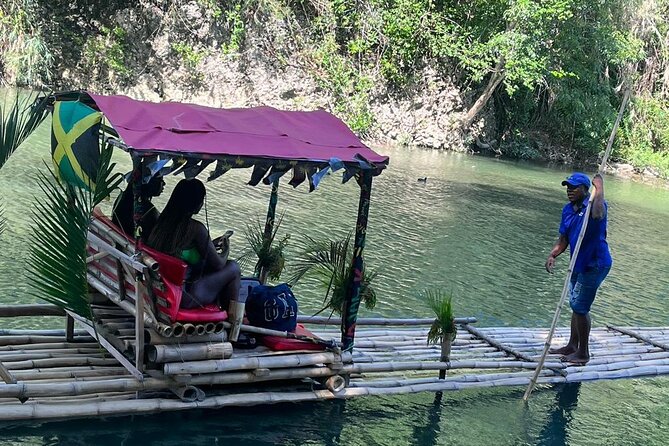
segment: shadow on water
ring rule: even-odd
[[[246,445],[292,445],[315,444],[330,446],[339,445],[341,432],[347,419],[345,400],[333,400],[325,403],[281,404],[248,408],[236,407],[223,410],[198,410],[171,412],[156,415],[117,417],[43,423],[38,425],[22,422],[0,425],[0,444],[26,444],[26,440],[30,439],[28,444],[86,446],[94,444],[98,446],[115,445],[144,445],[159,444],[163,446],[175,446],[187,444],[194,446],[209,446],[223,444]]]
[[[428,409],[427,422],[424,426],[416,425],[413,430],[413,440],[412,444],[416,446],[433,446],[438,444],[438,442],[440,431],[440,425],[442,410],[442,404],[443,392],[436,392],[433,403]]]
[[[544,446],[565,446],[570,444],[569,439],[570,424],[573,418],[573,413],[577,407],[578,399],[581,387],[581,383],[570,383],[556,387],[555,403],[550,410],[545,424],[540,433],[537,445]]]

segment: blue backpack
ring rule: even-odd
[[[275,286],[263,285],[257,285],[251,291],[246,304],[246,315],[251,325],[281,331],[294,331],[296,327],[298,310],[297,302],[293,294],[291,289],[287,284],[283,283]]]

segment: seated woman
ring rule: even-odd
[[[228,309],[233,322],[237,319],[241,322],[244,306],[238,302],[240,283],[240,268],[235,261],[225,261],[219,256],[206,227],[200,222],[191,217],[202,209],[206,192],[203,182],[196,179],[184,179],[177,184],[147,241],[147,245],[162,252],[184,260],[188,266],[184,287],[184,293],[180,304],[181,308],[196,308],[215,303],[222,309]]]
[[[141,235],[142,240],[146,240],[151,232],[157,221],[159,216],[159,212],[151,202],[151,199],[160,195],[164,189],[165,183],[161,176],[155,176],[150,179],[148,183],[142,186]],[[134,209],[133,181],[131,180],[126,188],[117,198],[114,204],[112,212],[112,222],[120,228],[124,233],[130,237],[134,237]]]

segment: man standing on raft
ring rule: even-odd
[[[587,175],[576,171],[561,183],[567,187],[568,203],[564,206],[559,230],[560,235],[545,263],[545,267],[549,274],[553,272],[556,257],[566,250],[568,245],[573,254],[584,219],[585,211],[590,200],[592,209],[586,231],[571,275],[569,292],[570,306],[572,311],[570,339],[566,345],[560,348],[550,349],[549,352],[563,355],[560,360],[577,364],[586,364],[589,359],[588,343],[591,326],[590,309],[598,289],[611,268],[612,260],[606,239],[607,231],[607,217],[608,205],[604,199],[603,177],[597,173],[593,178],[592,184],[596,190],[589,194],[591,183]]]

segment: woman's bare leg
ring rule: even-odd
[[[239,266],[233,261],[228,261],[224,268],[218,271],[209,274],[196,281],[189,292],[202,304],[207,304],[218,303],[220,307],[226,309],[228,300],[236,300],[239,294],[240,280],[241,279]]]

